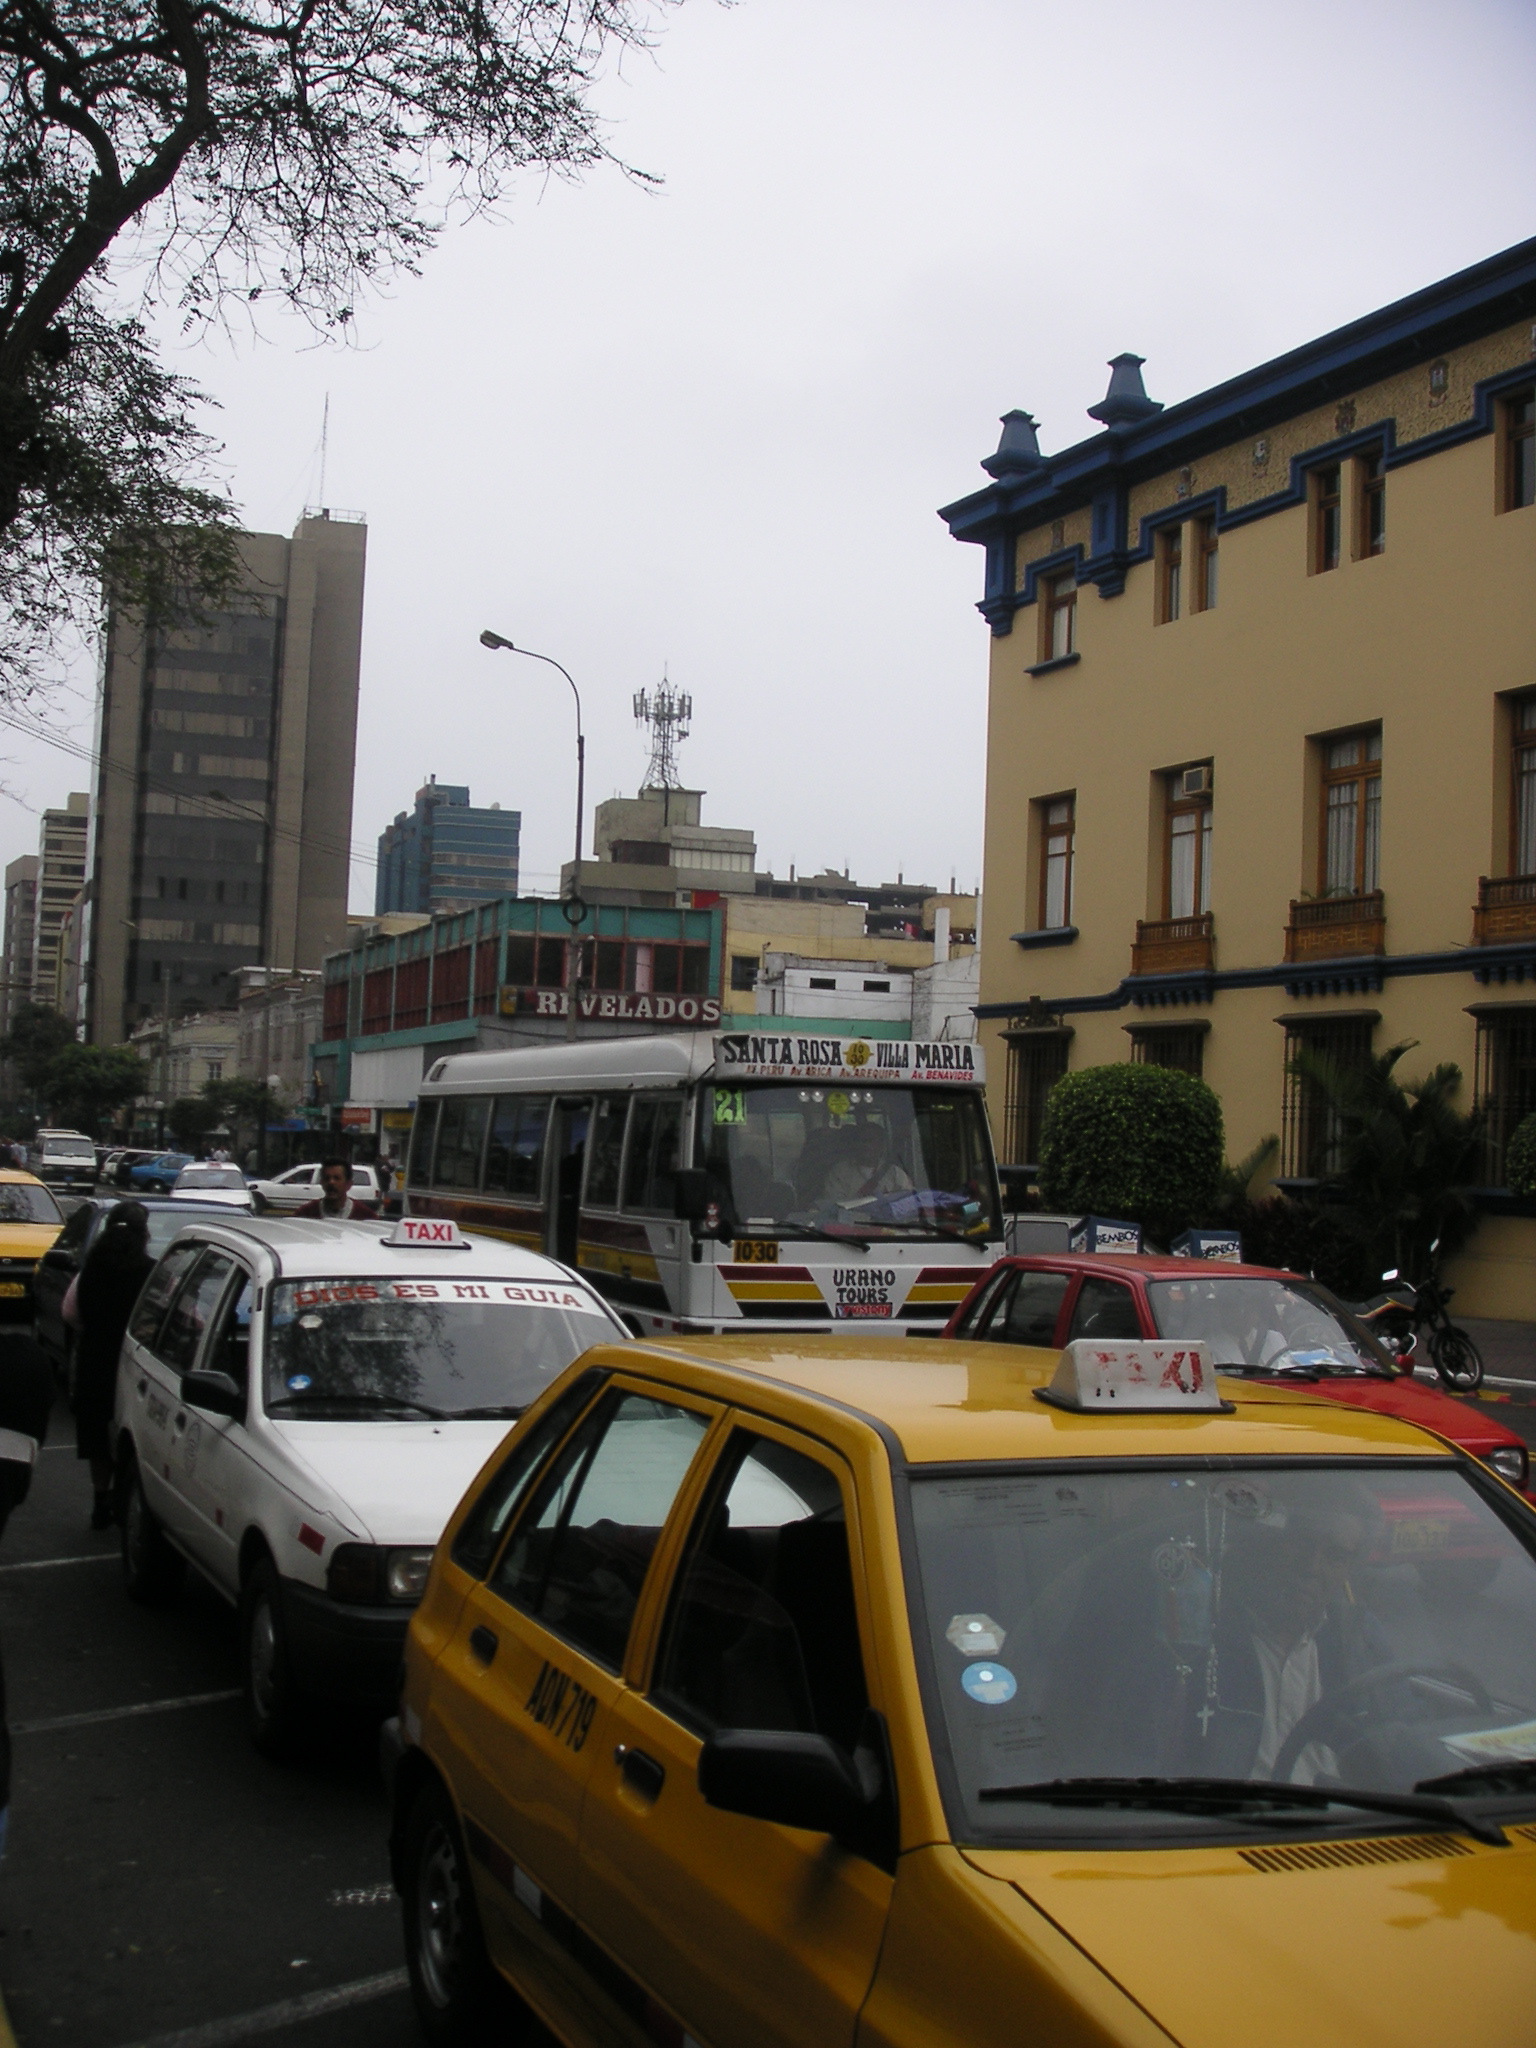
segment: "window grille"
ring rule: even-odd
[[[1323,1090],[1314,1082],[1292,1072],[1292,1063],[1303,1050],[1329,1061],[1341,1069],[1363,1066],[1371,1055],[1372,1032],[1378,1013],[1315,1019],[1281,1019],[1285,1029],[1285,1085],[1282,1133],[1283,1173],[1289,1177],[1323,1180],[1340,1169],[1342,1132],[1339,1119]]]
[[[1203,1049],[1210,1028],[1208,1022],[1200,1022],[1170,1026],[1128,1027],[1132,1041],[1131,1062],[1172,1068],[1201,1079],[1203,1070]]]
[[[1475,1065],[1475,1105],[1486,1117],[1484,1185],[1501,1189],[1506,1183],[1505,1159],[1509,1140],[1526,1116],[1536,1111],[1536,1008],[1509,1004],[1474,1012],[1478,1026]]]
[[[1052,1087],[1067,1072],[1070,1027],[1025,1030],[1008,1036],[1009,1050],[1004,1112],[1004,1143],[1008,1165],[1037,1164],[1046,1100]]]

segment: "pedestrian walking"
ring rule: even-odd
[[[297,1216],[352,1220],[376,1219],[378,1213],[376,1205],[353,1197],[350,1193],[352,1173],[350,1162],[337,1156],[322,1161],[319,1175],[323,1191],[321,1199],[309,1203],[296,1210]]]
[[[73,1286],[74,1302],[65,1301],[66,1318],[77,1328],[75,1418],[78,1456],[89,1461],[94,1492],[90,1527],[104,1529],[112,1524],[112,1469],[109,1435],[119,1354],[136,1299],[154,1263],[148,1249],[148,1213],[141,1202],[129,1200],[114,1205]]]

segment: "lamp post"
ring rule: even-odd
[[[586,906],[578,891],[583,837],[585,748],[580,695],[574,680],[562,664],[548,656],[516,645],[504,637],[487,628],[479,636],[480,644],[488,649],[508,651],[539,660],[556,669],[571,687],[576,709],[576,748],[577,760],[574,862],[570,893],[562,905],[562,912],[570,928],[567,948],[568,1036],[573,1041],[577,1036],[579,988],[580,942],[576,930],[585,919]]]

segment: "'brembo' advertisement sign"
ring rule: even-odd
[[[983,1053],[977,1045],[962,1042],[820,1037],[806,1034],[737,1033],[717,1036],[714,1041],[717,1077],[723,1082],[763,1079],[865,1083],[922,1083],[981,1084],[984,1079]]]

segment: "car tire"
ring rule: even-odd
[[[492,1965],[485,1947],[461,1830],[449,1796],[438,1781],[430,1778],[418,1791],[408,1813],[401,1839],[400,1874],[405,1952],[411,1991],[421,2029],[433,2048],[456,2048],[485,2041],[494,2025],[496,2037],[512,2045],[530,2039],[528,2011],[505,1986]]]
[[[312,1716],[309,1701],[295,1678],[283,1620],[280,1582],[270,1557],[258,1559],[245,1581],[240,1602],[241,1666],[247,1731],[255,1748],[264,1756],[281,1760],[293,1757],[308,1731]]]
[[[177,1592],[185,1572],[185,1562],[167,1539],[147,1501],[137,1460],[129,1453],[118,1480],[118,1513],[124,1585],[129,1598],[143,1606],[165,1605]]]

